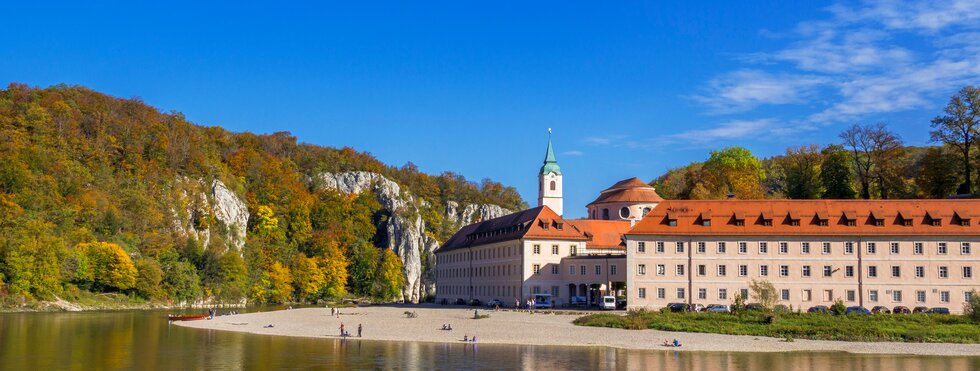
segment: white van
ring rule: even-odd
[[[552,298],[550,294],[534,294],[534,309],[545,309],[553,307]]]
[[[616,308],[616,298],[613,296],[603,296],[600,304],[600,308],[604,310],[615,310]]]

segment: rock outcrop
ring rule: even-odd
[[[323,173],[316,176],[317,186],[335,190],[347,194],[357,194],[367,191],[373,192],[384,210],[391,215],[386,224],[377,226],[387,232],[387,242],[385,248],[392,249],[402,260],[406,280],[402,300],[406,302],[417,303],[426,296],[434,294],[434,277],[431,272],[434,264],[434,252],[442,243],[432,237],[433,233],[426,233],[427,227],[419,212],[419,204],[409,192],[403,192],[398,184],[380,174],[368,172],[345,172],[343,173]],[[446,206],[445,222],[452,222],[456,229],[478,220],[492,218],[507,214],[511,212],[496,205],[461,205],[450,201]]]
[[[177,194],[177,209],[174,209],[174,227],[177,232],[186,236],[196,238],[206,250],[211,244],[213,235],[219,233],[228,248],[241,251],[245,244],[249,214],[246,204],[220,180],[213,180],[209,186],[202,180],[192,180],[185,178],[179,178],[178,185],[184,189]]]

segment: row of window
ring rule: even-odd
[[[587,275],[587,266],[585,265],[578,266],[574,265],[569,265],[569,275],[576,275],[577,271],[581,275]],[[532,264],[532,270],[534,274],[539,274],[541,270],[541,264]],[[598,265],[594,265],[594,275],[602,275],[602,265]],[[609,272],[612,276],[617,274],[617,265],[614,264],[609,266]],[[551,273],[556,275],[561,273],[558,265],[551,265]]]
[[[904,299],[902,290],[885,290],[885,295],[890,297],[892,303],[902,303]],[[831,303],[838,298],[832,288],[821,291],[821,301]],[[808,302],[814,301],[814,289],[801,289],[799,301]],[[924,303],[928,300],[927,290],[914,290],[915,303]],[[729,301],[729,292],[727,288],[718,288],[715,298],[720,301]],[[857,302],[856,290],[844,290],[844,302]],[[868,302],[876,303],[880,301],[879,290],[868,290]],[[678,287],[674,289],[674,299],[686,300],[686,288]],[[792,301],[791,290],[781,289],[779,295],[780,301]],[[950,303],[950,291],[938,291],[939,302]],[[697,300],[709,300],[707,288],[698,288],[697,293]],[[656,287],[656,299],[667,299],[667,288]],[[638,298],[643,299],[647,298],[647,288],[640,286],[637,290]],[[963,291],[963,302],[969,302],[972,297],[972,291]],[[738,289],[737,294],[748,299],[749,288]]]
[[[492,265],[494,266],[470,267],[448,268],[437,269],[436,274],[438,278],[470,277],[468,276],[479,277],[487,277],[510,276],[514,272],[518,272],[518,267],[510,265]]]
[[[829,277],[841,270],[831,265],[823,265],[822,270],[822,277]],[[715,270],[716,276],[723,277],[728,275],[727,264],[718,264]],[[812,265],[802,265],[801,270],[801,277],[812,277],[814,272]],[[940,278],[949,278],[949,266],[938,266],[936,274]],[[765,277],[770,276],[770,265],[758,265],[758,276]],[[737,276],[744,277],[749,276],[749,265],[737,265]],[[790,273],[789,265],[778,265],[778,273],[779,277],[789,277]],[[916,278],[924,278],[926,274],[926,266],[914,266],[914,274]],[[878,277],[878,267],[870,264],[867,268],[867,277],[872,278]],[[891,277],[902,278],[902,267],[894,264],[891,268]],[[701,276],[708,276],[707,265],[701,264],[696,266],[696,275]],[[962,278],[972,278],[972,266],[961,266]],[[855,266],[849,265],[844,267],[844,277],[855,277]],[[676,264],[675,269],[675,276],[685,276],[686,264]],[[667,272],[665,264],[656,264],[656,276],[665,276]],[[637,264],[637,275],[646,275],[647,271],[646,264]]]
[[[510,297],[519,296],[519,286],[481,286],[483,285],[471,286],[444,285],[440,286],[437,286],[437,293],[441,296],[458,295],[463,296],[476,295],[487,296]]]
[[[437,255],[437,263],[444,263],[465,262],[471,260],[482,260],[495,259],[521,255],[521,250],[519,246],[499,246],[501,247],[476,249],[475,251],[465,251],[453,252]]]
[[[724,241],[715,242],[715,251],[719,254],[726,254],[728,249],[728,243]],[[749,254],[749,242],[736,242],[735,245],[739,254]],[[799,242],[800,254],[810,254],[814,246],[809,242]],[[888,243],[888,252],[894,255],[901,254],[901,244],[897,242]],[[755,245],[759,254],[769,254],[769,242],[757,242]],[[820,242],[819,246],[821,254],[832,254],[832,242]],[[707,253],[709,243],[701,241],[695,243],[696,252],[700,254]],[[970,255],[972,248],[970,242],[962,242],[960,246],[960,255]],[[844,242],[843,254],[854,254],[856,242]],[[878,246],[877,242],[866,242],[867,254],[873,255],[877,254]],[[938,242],[937,247],[937,254],[942,255],[948,254],[948,242]],[[924,254],[924,244],[920,242],[913,242],[913,254],[918,255]],[[779,242],[777,248],[779,254],[788,254],[790,249],[788,242]],[[656,241],[654,244],[656,253],[665,253],[667,244],[663,241]],[[679,241],[674,243],[674,252],[679,253],[685,253],[685,243]],[[638,241],[636,247],[636,253],[646,253],[646,241]]]
[[[569,256],[576,256],[578,251],[577,245],[572,244],[569,248]],[[532,254],[537,255],[541,255],[541,245],[536,244],[532,246]],[[560,249],[559,245],[555,244],[551,246],[551,255],[560,255]]]

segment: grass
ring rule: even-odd
[[[775,337],[787,339],[809,339],[855,341],[932,342],[955,343],[980,343],[980,324],[971,321],[968,317],[955,315],[915,314],[898,315],[894,314],[856,315],[837,316],[825,314],[795,313],[780,314],[773,323],[767,323],[767,314],[753,312],[737,315],[721,313],[665,313],[650,311],[632,311],[625,315],[603,313],[584,316],[574,320],[575,325],[632,329],[654,329],[668,331],[710,333]]]

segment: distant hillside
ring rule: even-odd
[[[387,300],[418,300],[426,295],[427,255],[463,223],[526,206],[515,189],[487,179],[475,184],[450,171],[436,176],[423,173],[410,163],[400,168],[385,165],[366,152],[304,144],[286,132],[263,135],[230,132],[219,127],[202,127],[189,122],[179,113],[162,113],[136,99],[118,99],[82,87],[58,86],[42,89],[13,84],[0,91],[0,236],[0,297],[9,307],[31,299],[76,298],[91,292],[119,292],[135,300],[197,301],[201,300],[285,302],[358,296]]]

